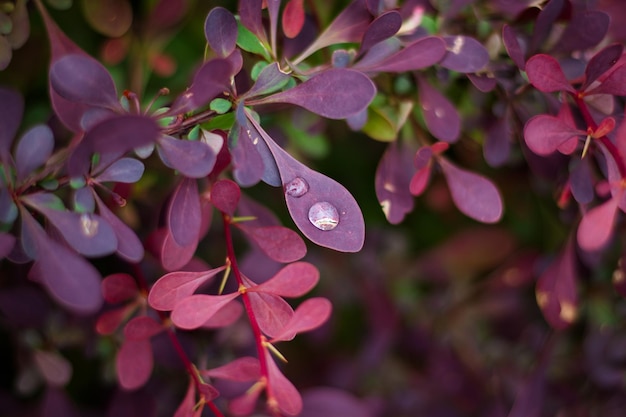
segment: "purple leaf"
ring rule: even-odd
[[[116,359],[116,367],[118,380],[121,387],[127,390],[134,390],[143,386],[149,380],[153,367],[153,354],[150,339],[134,340],[125,339],[117,354]]]
[[[595,46],[601,42],[605,37],[609,28],[610,19],[609,15],[601,11],[595,10],[588,10],[580,13],[575,13],[568,25],[563,32],[555,48],[559,51],[566,52],[577,50],[586,50]]]
[[[183,267],[192,259],[197,247],[197,240],[191,244],[184,246],[179,245],[168,230],[163,234],[163,239],[161,243],[160,250],[161,263],[165,270],[170,271],[181,269]]]
[[[130,275],[125,273],[116,273],[107,276],[102,280],[101,287],[103,296],[106,302],[114,304],[123,302],[135,297],[140,293],[134,278]]]
[[[299,392],[295,387],[281,372],[275,363],[267,348],[265,351],[267,366],[268,364],[269,383],[272,389],[268,402],[276,404],[280,411],[285,414],[291,416],[298,416],[302,410],[302,399]]]
[[[165,165],[177,170],[188,178],[200,178],[205,177],[213,170],[216,160],[216,155],[209,145],[201,141],[179,140],[167,135],[160,135],[157,141],[157,148],[160,157]]]
[[[586,212],[583,217],[577,231],[577,242],[583,250],[592,252],[602,249],[613,235],[617,217],[618,209],[618,199],[611,198],[600,205],[593,208]]]
[[[281,0],[265,0],[264,2],[266,5],[269,13],[270,27],[270,35],[271,49],[275,51],[276,49],[277,30],[279,10],[280,10]]]
[[[525,53],[518,39],[514,29],[510,25],[504,24],[502,31],[502,39],[506,50],[510,57],[520,70],[525,71]]]
[[[10,148],[21,122],[24,109],[24,101],[21,95],[16,90],[5,88],[0,88],[0,158],[3,162],[8,163],[10,156]]]
[[[626,96],[626,64],[622,63],[611,70],[604,76],[600,77],[599,81],[602,82],[597,86],[585,92],[585,95],[600,94],[607,94],[621,96]]]
[[[217,181],[212,187],[210,197],[211,203],[219,210],[226,214],[232,216],[234,213],[241,197],[241,191],[238,185],[234,181],[225,179]]]
[[[250,227],[240,222],[237,227],[246,233],[267,256],[273,260],[283,263],[287,263],[296,261],[302,258],[306,255],[307,248],[300,235],[288,228],[281,226]]]
[[[237,182],[243,187],[248,187],[254,185],[259,182],[264,175],[265,165],[257,146],[251,140],[244,127],[238,125],[231,130],[229,139],[230,143],[235,143],[230,148],[233,166],[233,176]],[[275,164],[272,159],[271,163],[275,169]],[[265,145],[266,151],[269,155],[269,151]],[[280,177],[276,171],[275,177]],[[263,141],[257,140],[257,144]],[[280,184],[279,179],[276,185]]]
[[[288,90],[274,94],[265,98],[255,100],[254,104],[283,103],[295,104],[324,117],[332,119],[344,119],[365,109],[373,99],[376,92],[376,88],[372,81],[361,72],[343,68],[333,68],[318,74],[301,84]]]
[[[258,292],[248,292],[249,299],[256,319],[261,330],[264,334],[271,338],[281,333],[294,314],[293,310],[289,304],[282,298],[273,294]]]
[[[259,74],[255,83],[243,96],[244,97],[250,99],[250,98],[269,94],[284,87],[291,78],[288,74],[282,71],[277,63],[271,63],[264,68]]]
[[[139,262],[143,258],[144,252],[143,245],[135,233],[107,207],[101,199],[97,195],[93,189],[92,190],[98,207],[98,211],[101,217],[112,227],[117,239],[117,246],[116,253],[124,259],[130,262]]]
[[[572,93],[576,92],[566,78],[560,65],[556,59],[548,55],[542,54],[538,54],[530,58],[527,62],[525,67],[529,80],[534,87],[543,92],[547,92],[566,91]]]
[[[219,367],[203,371],[201,371],[201,374],[213,378],[223,379],[242,382],[258,380],[261,375],[260,372],[260,368],[259,359],[252,357],[241,357]]]
[[[197,242],[202,219],[201,211],[200,198],[197,185],[195,179],[183,178],[172,195],[168,206],[167,215],[167,222],[171,235],[179,246],[185,246],[191,245]]]
[[[262,0],[247,0],[247,1],[238,1],[238,12],[242,25],[259,38],[264,43],[268,42],[262,22]]]
[[[446,44],[441,38],[432,36],[419,39],[408,45],[399,51],[385,58],[380,62],[366,66],[358,65],[354,67],[367,72],[400,72],[413,71],[431,66],[440,61],[446,53]]]
[[[475,87],[480,91],[484,93],[490,92],[496,87],[497,81],[495,77],[491,74],[473,74],[471,73],[466,75],[468,78]]]
[[[121,109],[117,96],[117,92],[113,80],[107,70],[96,60],[82,54],[68,54],[55,61],[51,64],[49,76],[51,88],[61,97],[71,102],[114,109]]]
[[[14,246],[16,239],[13,235],[4,232],[0,232],[0,260],[6,257],[10,253]]]
[[[173,323],[179,328],[187,330],[195,329],[200,327],[216,313],[227,304],[239,296],[238,291],[230,294],[217,296],[201,294],[192,295],[179,301],[174,308],[170,316]]]
[[[283,341],[292,340],[297,334],[313,330],[319,327],[327,321],[332,312],[332,304],[328,299],[320,297],[314,297],[306,300],[299,305],[295,311],[291,319],[283,329],[279,335],[274,336],[273,340],[278,340]]]
[[[404,219],[405,215],[413,210],[414,204],[413,197],[410,192],[410,185],[412,174],[413,161],[410,153],[406,147],[393,141],[388,147],[381,159],[378,165],[375,176],[375,189],[377,198],[388,221],[392,224],[398,224]]]
[[[232,13],[222,7],[214,7],[209,13],[206,18],[204,27],[205,35],[208,43],[212,50],[216,52],[218,56],[224,58],[228,56],[235,50],[237,37],[237,23]]]
[[[371,408],[364,401],[362,402],[347,392],[334,388],[316,388],[308,389],[302,393],[303,401],[303,410],[299,417],[346,417],[350,416],[369,417],[373,417],[374,413]]]
[[[447,51],[443,58],[439,63],[442,66],[457,72],[466,73],[476,72],[484,68],[489,63],[489,53],[483,45],[471,37],[458,35],[456,36],[447,36],[443,38],[446,44]]]
[[[324,175],[310,169],[296,160],[276,144],[256,123],[253,119],[249,118],[250,122],[254,125],[274,156],[283,184],[287,206],[291,216],[296,225],[305,236],[318,245],[345,252],[358,252],[363,246],[365,234],[363,216],[357,203],[345,187]],[[302,185],[295,188],[291,186],[294,182]]]
[[[524,138],[527,145],[532,152],[542,156],[546,156],[556,151],[562,145],[569,140],[578,136],[585,136],[586,132],[578,130],[558,117],[543,114],[535,116],[528,120],[524,128]]]
[[[478,221],[485,223],[493,223],[497,222],[501,219],[503,211],[502,199],[498,190],[490,180],[482,176],[472,172],[461,169],[451,163],[442,157],[439,161],[443,172],[447,181],[453,201],[459,210],[468,216]]]
[[[17,170],[17,178],[18,182],[22,181],[36,169],[42,166],[49,158],[54,148],[54,137],[50,128],[45,125],[39,125],[29,129],[20,139],[15,154],[15,163]]]
[[[147,340],[165,330],[165,328],[163,324],[148,316],[137,316],[128,321],[124,327],[124,335],[127,340],[133,340],[137,341],[142,340]]]
[[[574,245],[572,241],[569,241],[563,251],[549,266],[541,275],[538,280],[536,288],[536,294],[537,302],[547,322],[554,328],[558,330],[562,330],[568,327],[575,321],[578,310],[578,295],[577,297]]]
[[[493,167],[498,167],[504,164],[508,159],[510,153],[511,147],[512,129],[510,125],[510,113],[508,110],[504,116],[505,117],[500,117],[491,124],[487,130],[483,151],[484,157],[488,164]]]
[[[195,272],[177,271],[171,272],[161,277],[151,288],[148,297],[148,301],[151,307],[157,310],[165,311],[169,311],[173,310],[177,303],[191,295],[202,285],[219,273],[223,271],[225,266],[205,271]]]
[[[142,176],[145,168],[143,163],[133,158],[122,158],[117,160],[107,167],[97,175],[98,182],[110,182],[133,183],[137,182]]]
[[[579,204],[588,204],[593,200],[594,195],[593,172],[590,165],[589,158],[584,158],[579,160],[573,159],[570,163],[570,186],[573,197]]]
[[[156,121],[148,117],[136,115],[122,115],[102,121],[93,126],[85,135],[70,157],[68,164],[68,171],[71,176],[78,176],[88,173],[92,154],[96,153],[104,155],[109,158],[115,159],[132,150],[155,142],[161,132]]]
[[[50,239],[43,229],[26,210],[22,208],[21,215],[24,228],[28,230],[35,246],[36,260],[29,272],[29,278],[42,284],[56,301],[69,310],[81,314],[92,314],[100,308],[103,300],[100,291],[100,274],[89,262],[64,246]]]
[[[319,280],[319,272],[315,266],[306,262],[294,262],[284,267],[270,279],[256,286],[248,288],[248,292],[263,292],[273,294],[277,296],[294,298],[302,296],[308,292],[316,285]]]
[[[621,57],[623,52],[624,46],[620,44],[613,44],[604,48],[593,56],[588,63],[585,70],[585,82],[580,88],[581,91],[585,91],[587,87],[612,68],[618,61]]]
[[[398,32],[402,24],[402,17],[397,11],[393,10],[379,15],[368,27],[362,39],[359,51],[359,55],[360,55],[369,50],[372,46],[393,36]]]
[[[535,52],[545,42],[553,28],[553,26],[556,21],[562,14],[564,12],[565,0],[550,0],[541,10],[536,19],[532,36],[530,50]]]
[[[188,112],[193,110],[206,104],[219,95],[230,90],[230,82],[235,70],[228,59],[213,59],[203,64],[201,68],[197,71],[193,79],[192,85],[174,101],[168,113],[174,115]]]
[[[438,139],[450,143],[454,143],[459,138],[461,121],[457,111],[445,96],[420,77],[418,77],[419,93],[419,99],[425,122],[430,133]]]

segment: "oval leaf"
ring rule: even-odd
[[[209,145],[201,141],[179,140],[167,135],[161,135],[157,141],[157,150],[162,161],[168,166],[177,170],[187,177],[192,178],[200,178],[205,177],[213,170],[216,160],[216,155]]]
[[[282,26],[285,36],[294,39],[301,31],[305,21],[305,15],[303,3],[303,0],[289,0],[285,6],[282,16]]]
[[[294,312],[290,305],[282,298],[273,294],[258,292],[249,292],[248,295],[255,317],[262,332],[270,338],[280,334],[285,327],[289,322],[293,316]]]
[[[414,204],[414,200],[410,190],[413,163],[411,155],[402,145],[394,140],[389,146],[383,155],[378,165],[375,176],[375,189],[377,198],[388,221],[392,224],[398,224],[403,220],[406,214],[413,210]]]
[[[459,36],[448,36],[444,37],[447,52],[439,63],[442,66],[457,72],[466,73],[476,72],[484,68],[489,63],[489,54],[486,48],[479,42],[471,37],[458,35]]]
[[[585,132],[577,130],[559,118],[551,115],[537,115],[528,120],[524,128],[524,138],[527,145],[532,152],[542,156],[546,156],[558,150],[560,146],[579,135],[585,135]]]
[[[235,49],[237,37],[237,23],[234,16],[227,10],[222,7],[214,7],[207,16],[204,28],[207,41],[212,50],[216,52],[219,57],[228,57]]]
[[[135,297],[139,294],[138,288],[134,278],[130,275],[125,273],[115,273],[117,274],[112,274],[106,277],[102,280],[101,287],[104,298],[108,303],[121,303]]]
[[[529,80],[534,87],[543,92],[550,92],[565,91],[573,93],[576,92],[565,76],[558,61],[554,58],[548,55],[542,54],[538,54],[530,58],[525,65],[525,69],[528,76]]]
[[[306,255],[307,249],[305,244],[300,235],[288,228],[281,226],[251,227],[241,223],[237,224],[237,226],[248,235],[268,257],[278,262],[285,263],[293,262],[302,258]]]
[[[238,185],[233,180],[224,179],[216,182],[212,187],[210,196],[211,202],[218,210],[231,216],[234,214],[241,196],[241,191]]]
[[[458,113],[449,100],[427,82],[421,78],[418,78],[419,84],[419,99],[425,122],[429,130],[436,138],[449,143],[454,143],[459,138],[461,121]]]
[[[110,165],[97,175],[97,180],[100,182],[110,182],[133,183],[139,181],[143,174],[145,168],[143,163],[133,158],[121,158]]]
[[[144,253],[143,244],[132,229],[113,213],[104,203],[92,188],[92,191],[98,207],[98,211],[101,217],[112,227],[117,239],[117,244],[116,253],[125,260],[136,263],[142,260]]]
[[[183,178],[172,195],[168,206],[167,215],[167,222],[171,235],[178,245],[183,246],[191,245],[198,241],[200,225],[202,221],[201,216],[201,210],[200,197],[195,179]]]
[[[585,213],[577,230],[577,240],[582,250],[591,251],[597,251],[601,249],[606,245],[613,234],[618,212],[618,199],[614,198],[610,199],[598,206],[591,209]]]
[[[116,367],[118,379],[121,387],[127,390],[134,390],[143,386],[148,380],[152,372],[153,364],[153,354],[150,342],[147,338],[142,340],[125,340],[117,354],[116,359]]]
[[[124,328],[124,335],[127,340],[147,340],[165,330],[163,324],[158,322],[150,317],[146,316],[137,316],[127,322]]]
[[[20,138],[15,154],[15,163],[17,170],[17,177],[18,181],[22,181],[36,169],[42,166],[49,158],[54,148],[54,137],[51,129],[45,125],[41,125],[33,127],[29,130]]]
[[[433,65],[441,60],[446,53],[446,44],[440,37],[426,37],[413,42],[397,52],[385,57],[382,61],[365,67],[358,65],[354,67],[369,72],[401,72],[412,71],[425,68]]]
[[[315,286],[319,280],[319,270],[313,265],[306,262],[294,262],[284,267],[270,279],[256,286],[248,288],[248,292],[263,292],[273,294],[278,296],[295,298],[303,295],[310,291]]]
[[[200,327],[218,311],[227,304],[239,296],[238,292],[217,296],[200,294],[187,297],[177,303],[171,314],[172,322],[179,328],[187,330],[195,329]]]
[[[283,341],[292,340],[297,334],[316,329],[326,322],[330,316],[332,311],[332,304],[328,299],[320,297],[315,297],[306,300],[299,305],[295,311],[289,323],[285,326],[280,334],[274,337],[274,340],[279,340]]]
[[[397,11],[391,10],[380,15],[369,25],[362,39],[359,51],[359,55],[369,50],[372,46],[393,36],[398,32],[402,24],[402,17]]]
[[[183,299],[193,294],[197,288],[226,268],[223,266],[208,271],[196,272],[177,271],[169,273],[161,277],[152,287],[148,296],[148,301],[151,307],[157,310],[165,311],[169,311],[173,310],[177,303]]]

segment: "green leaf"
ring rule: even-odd
[[[224,114],[230,110],[232,106],[232,103],[228,100],[221,98],[217,98],[210,102],[210,109],[214,111],[219,114]]]
[[[200,126],[204,129],[209,131],[214,130],[230,130],[235,122],[235,116],[233,112],[232,112],[216,116],[207,122],[204,123]]]
[[[262,56],[268,61],[272,60],[267,48],[255,35],[246,28],[238,21],[238,28],[237,45],[242,49],[248,52]]]
[[[368,109],[368,119],[362,131],[372,138],[379,141],[388,142],[394,141],[397,136],[396,126],[392,116],[381,107],[373,107],[373,106]]]

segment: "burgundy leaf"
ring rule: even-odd
[[[572,93],[576,91],[566,78],[560,65],[556,59],[548,55],[542,54],[538,54],[530,58],[527,62],[525,67],[529,80],[534,87],[543,92],[547,92],[566,91]]]
[[[256,286],[248,288],[248,292],[263,292],[273,294],[277,296],[294,298],[299,297],[307,293],[316,285],[319,280],[319,270],[313,265],[306,262],[294,262],[284,267],[270,279]]]
[[[77,103],[114,109],[121,109],[117,96],[117,92],[113,80],[107,70],[97,60],[82,54],[70,54],[62,57],[52,63],[49,74],[51,87],[58,95],[67,100]]]
[[[410,186],[412,174],[412,160],[411,155],[406,147],[394,141],[388,147],[381,159],[378,165],[375,176],[375,189],[377,198],[388,221],[392,224],[399,224],[404,218],[406,214],[413,210],[414,204],[413,198],[410,192]]]
[[[307,249],[305,244],[300,235],[288,228],[280,226],[251,227],[241,223],[236,225],[249,236],[266,255],[277,262],[286,263],[297,261],[306,255]]]
[[[369,417],[373,417],[374,413],[365,401],[361,402],[357,398],[346,392],[335,388],[316,388],[308,389],[302,393],[303,401],[303,410],[299,417],[345,417],[350,416]]]
[[[293,88],[261,99],[255,100],[254,104],[283,103],[295,104],[324,117],[332,119],[344,119],[365,109],[374,97],[376,90],[375,86],[369,78],[360,72],[343,68],[332,68],[316,75]]]
[[[144,250],[143,245],[133,230],[128,226],[113,213],[100,198],[92,188],[93,195],[98,207],[98,211],[100,215],[110,226],[114,231],[117,241],[116,253],[124,259],[130,262],[138,262],[144,257]]]
[[[487,130],[483,151],[484,157],[488,164],[493,167],[498,167],[502,165],[507,161],[510,154],[511,147],[512,129],[510,125],[510,113],[508,110],[504,116],[505,117],[500,117],[491,124]]]
[[[520,70],[525,71],[525,53],[518,39],[514,29],[510,25],[504,24],[502,31],[502,39],[506,50],[510,57]]]
[[[573,242],[570,241],[559,255],[539,277],[536,288],[536,296],[538,304],[545,318],[552,327],[558,330],[564,329],[570,326],[576,319],[578,310],[577,279],[576,275],[574,246]]]
[[[458,113],[455,108],[445,96],[420,77],[418,77],[419,93],[419,99],[425,122],[432,135],[441,140],[450,143],[454,143],[459,138],[461,121]]]
[[[168,205],[167,216],[167,222],[171,235],[178,245],[185,246],[191,245],[198,241],[198,235],[201,223],[201,211],[200,198],[197,185],[195,179],[183,178],[176,188],[172,196]]]
[[[282,26],[285,36],[294,39],[301,31],[305,21],[305,16],[303,0],[289,0],[285,6],[282,16]]]
[[[137,316],[127,322],[124,328],[124,335],[127,340],[133,340],[138,341],[143,340],[147,340],[165,330],[165,327],[160,323],[148,316]]]
[[[59,353],[40,350],[35,350],[33,357],[35,363],[39,371],[50,386],[63,387],[71,380],[72,372],[72,366],[70,362],[59,354]]]
[[[535,21],[533,33],[531,40],[530,50],[534,51],[541,47],[544,43],[553,29],[553,26],[556,21],[564,12],[565,0],[550,0],[541,10]]]
[[[100,291],[100,275],[96,269],[82,257],[48,237],[43,229],[26,210],[22,208],[21,215],[24,229],[27,229],[34,242],[36,254],[36,260],[29,272],[29,277],[45,286],[52,297],[64,307],[79,314],[89,314],[98,310],[101,306],[103,301]]]
[[[560,51],[564,51],[585,50],[593,47],[600,43],[605,37],[609,28],[610,19],[609,15],[601,11],[595,10],[588,10],[583,12],[574,14],[570,22],[563,32],[555,48]]]
[[[442,66],[457,72],[466,73],[476,72],[484,68],[489,63],[489,54],[485,47],[478,41],[468,36],[456,35],[458,36],[447,36],[443,38],[446,44],[446,53],[443,58],[439,63]]]
[[[155,142],[159,135],[159,128],[155,120],[148,117],[137,115],[120,115],[98,123],[87,132],[72,154],[68,163],[68,168],[70,176],[79,176],[88,172],[92,154],[97,153],[112,159],[119,157],[132,150]]]
[[[585,92],[585,95],[600,94],[607,94],[621,96],[626,96],[626,64],[617,65],[611,69],[606,76],[600,77],[599,81],[601,82],[598,86],[591,88]]]
[[[200,327],[208,320],[219,310],[240,295],[237,291],[230,294],[217,296],[200,294],[196,295],[192,295],[181,300],[175,305],[171,315],[172,322],[178,327],[182,329],[189,330]]]
[[[143,174],[145,168],[143,163],[133,158],[121,158],[110,165],[97,175],[98,182],[110,182],[133,183],[139,181]]]
[[[135,307],[132,303],[125,306],[103,312],[98,318],[95,325],[96,332],[101,335],[111,335],[115,333],[119,327],[129,316],[133,314]]]
[[[143,386],[148,380],[152,372],[153,364],[153,353],[149,339],[135,340],[130,340],[126,339],[123,343],[116,357],[116,369],[119,383],[121,387],[127,390],[134,390]]]
[[[604,248],[613,234],[618,212],[618,199],[614,198],[610,199],[598,206],[591,209],[585,213],[577,230],[577,241],[581,248],[586,251],[597,251]]]
[[[470,73],[466,75],[473,85],[481,92],[486,93],[493,91],[497,84],[497,80],[493,74],[478,74]]]
[[[262,332],[270,338],[280,334],[292,317],[294,312],[290,305],[282,298],[273,294],[258,292],[248,292],[249,299],[256,319]]]
[[[359,51],[359,55],[360,55],[369,50],[374,45],[395,35],[402,25],[402,17],[397,11],[393,10],[384,13],[376,17],[376,18],[368,27],[362,39]]]
[[[583,91],[601,76],[614,66],[621,57],[623,52],[624,46],[620,44],[613,44],[604,48],[593,56],[588,63],[585,70],[585,82],[579,89]]]
[[[222,7],[214,7],[207,16],[204,27],[205,36],[211,49],[216,52],[218,56],[224,58],[230,55],[234,50],[236,46],[237,34],[237,23],[232,13]]]
[[[150,12],[147,25],[150,31],[158,33],[175,25],[181,21],[186,15],[186,13],[189,9],[189,0],[158,0]]]
[[[220,211],[231,216],[234,214],[241,196],[241,191],[238,185],[233,180],[224,179],[216,182],[211,189],[210,199],[212,204]]]
[[[316,329],[326,322],[330,316],[332,311],[332,304],[328,299],[320,297],[315,297],[306,300],[297,307],[291,319],[283,329],[279,335],[274,336],[273,340],[282,341],[292,340],[297,334]]]
[[[0,260],[6,257],[10,253],[14,246],[16,239],[13,235],[4,232],[0,232]]]
[[[0,90],[0,158],[3,162],[8,163],[9,159],[10,148],[21,122],[24,109],[24,101],[21,95],[15,90],[2,87]]]
[[[148,296],[148,301],[151,307],[157,310],[168,311],[173,310],[177,303],[187,297],[193,294],[196,290],[199,287],[217,274],[223,271],[226,267],[222,266],[211,270],[198,272],[175,271],[162,276],[152,287]]]
[[[501,219],[503,211],[502,199],[498,190],[494,184],[488,179],[475,173],[461,169],[456,166],[442,157],[439,161],[443,172],[447,181],[453,201],[459,210],[468,216],[483,223],[493,223],[497,222]]]
[[[165,165],[177,170],[188,178],[200,178],[205,177],[213,170],[216,160],[216,156],[211,147],[202,141],[180,140],[167,135],[161,135],[157,141],[157,148],[160,157]]]
[[[259,359],[252,357],[241,357],[219,367],[203,371],[201,371],[201,374],[208,377],[242,382],[258,380],[261,377]]]
[[[131,275],[124,273],[117,273],[106,276],[102,281],[101,286],[104,299],[109,303],[120,303],[131,299],[137,296],[139,292],[135,279]]]
[[[242,25],[255,35],[261,42],[266,43],[267,39],[262,21],[262,0],[248,0],[238,2],[238,12]]]
[[[373,72],[400,72],[413,71],[431,66],[440,61],[446,53],[446,44],[441,38],[432,36],[419,39],[408,45],[399,51],[385,58],[379,62],[368,66],[360,65],[355,65],[355,69],[357,68],[364,71]]]
[[[15,163],[17,170],[17,180],[22,181],[36,169],[42,166],[49,158],[54,148],[54,139],[52,131],[47,125],[39,125],[29,129],[20,139],[15,154]]]
[[[563,144],[571,139],[581,135],[586,135],[586,132],[578,130],[558,117],[542,114],[544,115],[537,115],[528,120],[524,128],[524,138],[527,145],[531,151],[539,155],[544,156],[548,155],[556,151]]]
[[[274,156],[278,167],[285,192],[286,203],[291,216],[296,225],[305,236],[318,245],[345,252],[357,252],[363,247],[365,234],[363,217],[358,205],[350,193],[339,183],[305,166],[296,160],[281,148],[250,118]]]
[[[266,348],[266,360],[268,367],[269,378],[268,403],[272,404],[276,404],[281,413],[291,416],[299,415],[302,410],[302,398],[300,394],[293,384],[284,376],[275,363],[268,350]]]

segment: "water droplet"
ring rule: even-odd
[[[80,217],[81,232],[86,236],[91,237],[95,236],[98,230],[99,222],[95,219],[88,213],[83,213]]]
[[[435,111],[435,116],[439,118],[441,118],[445,115],[445,111],[441,108],[436,108]]]
[[[339,222],[339,214],[336,208],[331,204],[327,202],[317,202],[309,210],[308,217],[311,223],[316,227],[321,230],[327,231],[336,228]]]
[[[302,177],[297,177],[285,185],[285,193],[293,197],[300,197],[307,193],[309,189],[308,183]]]

